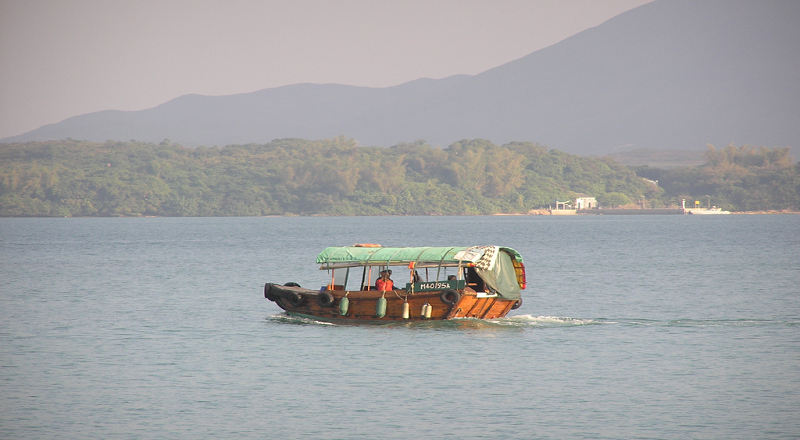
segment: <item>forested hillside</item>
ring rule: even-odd
[[[557,199],[565,200],[577,192],[596,194],[619,192],[635,196],[657,197],[660,191],[614,161],[579,157],[530,143],[515,143],[499,146],[480,140],[458,142],[445,149],[437,149],[420,142],[385,148],[358,147],[353,141],[341,137],[332,140],[314,141],[283,139],[266,144],[232,145],[222,148],[188,149],[165,141],[158,145],[134,142],[91,143],[72,140],[3,145],[0,154],[0,216],[70,216],[154,215],[171,216],[280,215],[484,214],[524,212]]]
[[[639,176],[658,181],[665,192],[663,197],[678,200],[683,198],[690,202],[697,199],[705,206],[706,196],[711,197],[713,204],[728,209],[739,211],[785,210],[800,210],[800,164],[794,164],[789,154],[789,148],[773,148],[746,146],[737,147],[731,144],[724,148],[718,149],[711,145],[705,153],[706,165],[698,167],[686,167],[667,170],[644,167],[633,167]]]
[[[793,166],[786,150],[730,148],[709,151],[710,166],[662,170],[644,167],[637,170],[641,176],[608,158],[579,157],[533,143],[511,143],[499,146],[483,140],[461,141],[439,150],[421,141],[387,148],[361,147],[351,140],[342,137],[330,140],[312,141],[297,139],[276,140],[269,143],[190,149],[165,141],[157,145],[132,141],[97,143],[71,140],[0,145],[0,216],[132,216],[391,215],[521,213],[584,193],[595,196],[608,206],[647,200],[652,207],[678,203],[678,197],[704,199],[707,194],[715,198],[715,203],[730,209],[800,209],[798,166]],[[640,177],[659,180],[660,187]]]

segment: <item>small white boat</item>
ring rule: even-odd
[[[687,209],[686,212],[693,215],[714,215],[727,214],[731,214],[731,212],[715,207],[710,208],[703,208]]]
[[[686,201],[684,198],[682,201],[682,207],[684,214],[701,215],[710,215],[731,214],[731,212],[723,210],[716,206],[711,206],[710,201],[710,197],[706,196],[708,199],[707,204],[707,208],[699,208],[699,202],[695,201],[695,208],[686,208]]]

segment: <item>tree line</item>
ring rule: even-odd
[[[665,170],[645,167],[627,168],[608,158],[591,158],[572,155],[531,142],[514,142],[498,146],[481,139],[460,141],[442,149],[419,141],[386,148],[358,146],[354,140],[341,137],[326,140],[280,139],[268,143],[189,149],[165,140],[159,144],[132,141],[99,143],[73,140],[0,144],[0,216],[247,216],[270,215],[399,215],[524,213],[584,193],[594,196],[607,207],[646,200],[651,206],[674,206],[679,197],[702,198],[709,194],[729,209],[800,209],[798,167],[793,165],[786,149],[727,148],[722,150],[709,149],[707,166]]]
[[[689,202],[700,200],[705,207],[706,197],[710,197],[714,205],[737,211],[789,210],[800,211],[800,164],[794,164],[788,148],[770,148],[745,145],[738,147],[732,144],[718,150],[710,144],[705,154],[706,164],[698,167],[686,167],[667,170],[644,166],[631,168],[640,176],[657,181],[665,191],[664,196],[674,200],[685,199]]]

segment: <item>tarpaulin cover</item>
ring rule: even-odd
[[[497,261],[491,269],[486,270],[476,267],[476,271],[490,289],[498,294],[499,297],[509,300],[519,300],[521,291],[511,258],[506,252],[500,252],[497,257]]]

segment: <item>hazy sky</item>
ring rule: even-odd
[[[109,109],[136,110],[150,108],[184,94],[227,95],[304,82],[385,87],[424,77],[441,78],[457,74],[477,74],[557,42],[651,0],[460,0],[429,0],[229,1],[0,0],[0,138],[15,135],[80,114]]]

